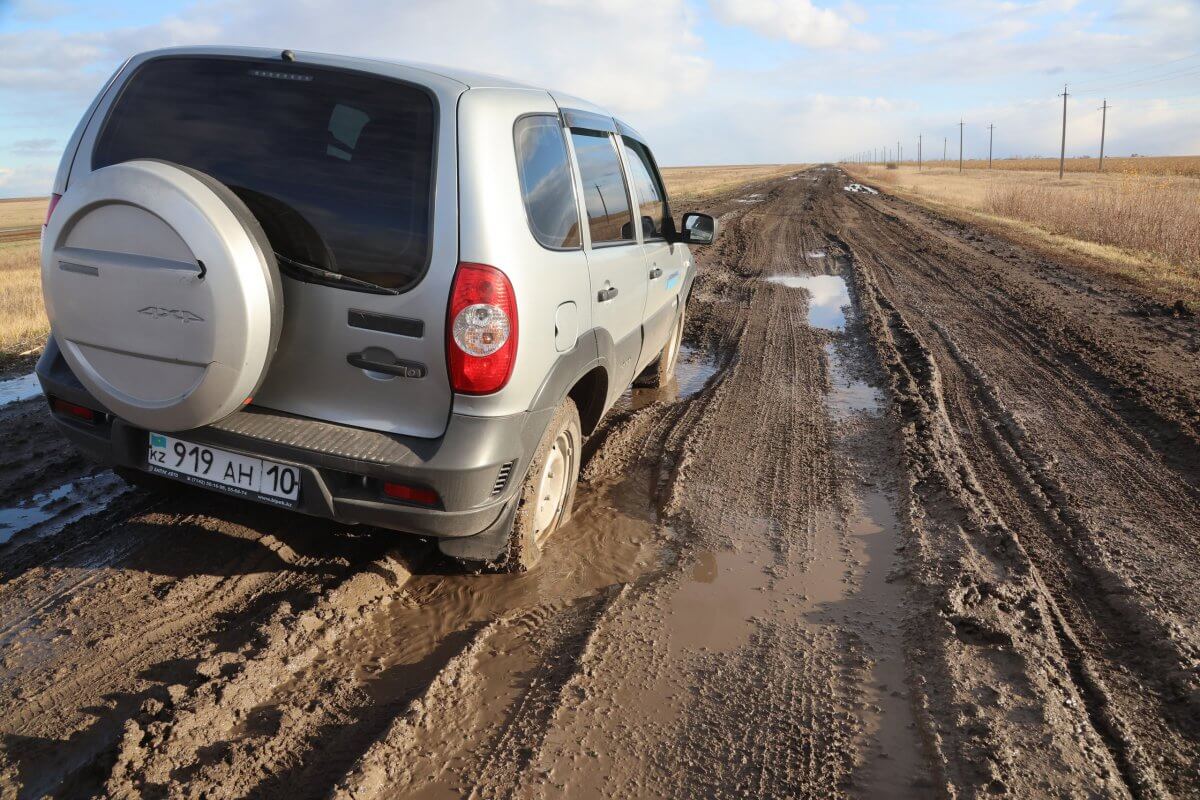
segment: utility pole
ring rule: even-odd
[[[948,138],[944,136],[943,160],[942,158],[943,164],[947,159],[947,146]]]
[[[988,169],[991,170],[992,168],[993,139],[994,124],[989,124],[988,128],[989,130],[989,146]]]
[[[901,146],[899,140],[897,143],[897,160],[898,166],[902,161],[902,151]]]
[[[959,171],[961,174],[963,167],[963,128],[965,123],[960,119],[960,137],[959,160]]]
[[[1060,181],[1063,177],[1065,164],[1065,134],[1067,115],[1067,99],[1068,97],[1067,84],[1064,84],[1064,91],[1061,95],[1063,99],[1063,111],[1062,134],[1060,154]]]
[[[922,135],[918,135],[918,147],[917,156],[918,166],[918,170],[921,171],[922,167]]]
[[[1102,105],[1102,125],[1100,149],[1099,164],[1099,171],[1102,172],[1103,168],[1105,136],[1107,105],[1107,100],[1105,99]]]

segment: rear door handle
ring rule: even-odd
[[[424,365],[414,362],[395,359],[390,362],[378,361],[370,358],[361,353],[351,353],[346,356],[347,362],[353,366],[365,370],[410,378],[424,378],[426,370]]]
[[[617,296],[619,290],[615,287],[609,287],[598,292],[598,302],[606,302],[611,300]]]
[[[662,274],[662,269],[656,267],[651,270],[648,277],[652,280],[659,278]]]

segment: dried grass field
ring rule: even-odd
[[[9,228],[20,228],[38,225],[42,223],[45,217],[47,202],[47,198],[26,198],[0,199],[0,231]]]
[[[937,166],[919,171],[913,164],[896,168],[856,165],[848,169],[863,181],[876,183],[901,196],[944,210],[964,212],[976,222],[992,222],[1025,239],[1094,260],[1102,268],[1125,278],[1166,303],[1179,301],[1200,306],[1200,176],[1200,158],[1122,159],[1150,164],[1164,171],[1172,163],[1178,173],[1118,171],[1114,168],[1103,173],[1072,171],[1062,180],[1049,170],[971,169],[959,173],[956,166]],[[1185,164],[1195,164],[1197,178],[1184,174]]]
[[[793,173],[802,168],[800,164],[769,164],[696,167],[666,167],[661,170],[666,187],[674,206],[678,206],[680,200],[696,200],[708,198],[746,184],[769,180]],[[689,210],[679,207],[672,210],[679,212]]]
[[[11,357],[42,344],[48,332],[48,325],[44,311],[41,290],[37,240],[0,244],[0,365]]]
[[[1103,165],[1104,172],[1145,175],[1200,177],[1200,156],[1152,156],[1118,157],[1106,156]],[[1011,158],[993,160],[991,170],[1053,172],[1057,174],[1059,167],[1059,158]],[[1064,171],[1072,173],[1093,173],[1099,171],[1099,160],[1095,158],[1071,158],[1064,161]],[[987,170],[989,165],[986,159],[964,160],[964,169]],[[952,159],[948,162],[925,162],[931,166],[957,168],[957,161]],[[915,162],[905,161],[908,165],[915,166]]]

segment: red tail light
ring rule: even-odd
[[[397,483],[385,482],[383,486],[384,494],[389,497],[404,501],[427,506],[438,506],[439,498],[436,492],[430,489]]]
[[[517,351],[518,325],[516,301],[510,281],[500,270],[487,265],[471,263],[459,263],[455,277],[450,301],[447,325],[447,348],[451,383],[455,392],[478,395],[493,393],[505,385],[511,375]]]
[[[62,196],[63,195],[55,193],[50,196],[43,226],[48,225],[52,214]]]

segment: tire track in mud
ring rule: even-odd
[[[201,499],[189,493],[159,501],[157,508],[121,519],[119,508],[82,521],[17,552],[27,560],[18,576],[0,586],[0,624],[5,630],[4,692],[0,694],[0,742],[4,763],[21,795],[77,796],[99,793],[121,740],[138,719],[149,720],[187,698],[190,691],[230,672],[262,636],[261,621],[295,607],[292,621],[329,586],[354,573],[354,560],[372,551],[327,529],[291,515],[282,516],[205,497],[204,512],[196,511]]]
[[[1035,590],[1041,623],[1022,632],[1019,619],[989,609],[1002,641],[984,642],[986,648],[1026,650],[1022,673],[1043,676],[1030,687],[1040,706],[1028,732],[991,720],[994,727],[966,736],[949,733],[941,755],[978,786],[989,778],[965,771],[985,757],[991,775],[1009,790],[1044,790],[1058,780],[1063,790],[1086,785],[1076,769],[1093,759],[1097,790],[1143,796],[1195,796],[1196,715],[1194,621],[1180,605],[1147,594],[1133,576],[1161,575],[1156,549],[1194,554],[1195,540],[1184,520],[1197,520],[1194,459],[1158,449],[1191,436],[1183,409],[1194,405],[1195,376],[1162,353],[1195,338],[1194,330],[1156,342],[1154,335],[1121,320],[1109,325],[1129,332],[1099,331],[1091,318],[1097,308],[1135,304],[1117,291],[1102,292],[1088,280],[1072,281],[1015,247],[968,232],[969,250],[921,214],[897,215],[890,199],[852,199],[823,211],[862,266],[860,280],[875,297],[876,340],[887,355],[897,395],[910,397],[904,412],[915,424],[909,462],[915,475],[940,472],[947,496],[924,495],[929,518],[978,517],[969,533],[999,564],[1000,583]],[[1064,728],[1053,720],[1073,718],[1106,745],[1112,767],[1069,745],[1070,729],[1059,735],[1058,751],[1039,787],[1025,784],[1029,754],[1044,736]],[[1124,526],[1139,542],[1117,562],[1105,550],[1116,534],[1097,509],[1111,514],[1136,510],[1146,518]],[[930,726],[950,732],[952,714],[973,707],[962,682],[951,680],[957,704],[932,705]],[[1090,498],[1077,488],[1095,475],[1112,474],[1112,462],[1122,465],[1121,474]],[[945,604],[956,604],[954,571],[932,581]],[[986,605],[995,585],[957,572],[979,595],[973,604]],[[1148,355],[1135,370],[1122,371],[1132,359],[1119,342]],[[930,550],[946,541],[946,533],[927,523]],[[951,566],[951,557],[930,555],[927,572]],[[1049,289],[1041,299],[1028,290],[1031,272]],[[929,446],[941,438],[951,457],[941,462]],[[1096,352],[1113,352],[1104,367],[1096,369]],[[1190,597],[1196,586],[1176,579]],[[1119,786],[1108,780],[1113,769],[1122,778]],[[1019,767],[1005,750],[1021,752]],[[987,542],[1000,534],[1003,547]]]
[[[182,696],[173,696],[170,709],[160,703],[147,708],[149,719],[127,722],[118,756],[104,788],[111,797],[140,797],[170,788],[221,796],[243,791],[269,753],[279,758],[279,749],[292,743],[287,719],[282,719],[269,751],[240,750],[236,729],[284,683],[318,657],[323,647],[354,634],[356,629],[405,584],[411,575],[400,552],[391,550],[322,593],[307,609],[294,609],[290,603],[281,603],[252,635],[252,647],[240,652],[218,651],[197,665],[196,673],[210,678]],[[225,742],[220,758],[238,762],[237,784],[209,786],[195,752]],[[308,709],[307,727],[337,713],[340,698],[335,694],[323,698],[324,705]],[[205,758],[214,759],[211,750]]]

